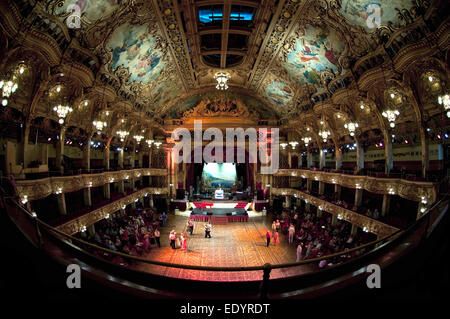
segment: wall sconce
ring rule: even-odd
[[[23,199],[21,200],[22,204],[26,204],[28,201],[28,196],[27,195],[23,195]]]

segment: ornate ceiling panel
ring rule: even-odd
[[[384,88],[392,83],[384,78],[396,78],[401,96],[406,97],[410,94],[402,89],[402,78],[395,69],[392,50],[396,50],[397,42],[391,40],[389,45],[382,45],[382,38],[396,33],[399,39],[404,36],[398,28],[422,23],[430,1],[376,0],[176,0],[44,0],[36,5],[30,0],[32,11],[47,22],[32,27],[54,39],[56,36],[61,42],[49,44],[46,52],[57,46],[62,52],[55,52],[51,59],[46,59],[50,73],[49,83],[53,85],[56,71],[77,77],[76,92],[68,94],[71,101],[78,103],[88,95],[89,90],[107,87],[104,94],[97,94],[90,105],[71,118],[77,126],[88,115],[100,118],[100,112],[113,111],[115,117],[125,116],[162,123],[166,120],[180,118],[204,99],[239,98],[250,110],[256,110],[261,119],[279,119],[302,123],[307,120],[315,127],[325,111],[330,126],[345,135],[343,124],[351,119],[357,119],[367,130],[380,126],[379,113],[393,101],[383,98]],[[214,75],[218,70],[226,70],[231,75],[229,91],[224,95],[216,90]],[[409,100],[397,105],[405,121],[413,120],[416,115]],[[48,88],[34,110],[42,116],[51,106]],[[361,110],[354,97],[369,98],[376,104],[371,111]],[[11,0],[21,13],[28,13],[31,21],[34,16],[24,9],[24,1]],[[430,95],[426,117],[438,112],[433,107],[434,95]],[[74,13],[80,14],[79,27],[72,25]],[[14,30],[5,23],[4,30]],[[337,118],[333,112],[339,112],[342,117]]]

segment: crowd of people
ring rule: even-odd
[[[331,255],[349,249],[362,245],[375,239],[371,234],[360,232],[354,235],[351,234],[351,224],[344,221],[338,220],[335,225],[331,224],[332,219],[331,215],[325,212],[319,218],[312,207],[311,212],[303,212],[300,208],[293,211],[283,213],[282,222],[278,219],[273,221],[272,228],[272,236],[269,230],[266,234],[268,248],[270,243],[270,237],[274,238],[275,244],[279,242],[278,233],[281,231],[287,235],[288,244],[294,244],[297,248],[297,262],[307,259],[319,258],[323,256]],[[319,267],[336,264],[363,253],[362,249],[329,259],[320,260]]]
[[[100,221],[95,224],[95,232],[93,235],[88,232],[86,234],[87,241],[104,248],[134,256],[141,256],[146,253],[149,253],[152,247],[161,247],[160,234],[160,227],[166,224],[167,214],[159,214],[152,210],[148,209],[144,210],[130,210],[126,212]],[[87,247],[94,255],[98,256],[123,265],[126,265],[130,262],[119,256],[109,254],[103,251],[97,250]]]

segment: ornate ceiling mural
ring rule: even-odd
[[[122,1],[118,0],[66,0],[61,4],[56,6],[55,14],[63,16],[66,13],[75,10],[79,10],[81,17],[88,21],[92,22],[101,19],[109,17],[119,6]]]
[[[166,43],[163,38],[158,29],[152,28],[150,23],[139,25],[134,25],[129,23],[125,23],[116,29],[105,43],[105,49],[109,55],[108,70],[124,80],[125,85],[130,91],[138,93],[138,97],[147,105],[147,109],[151,110],[166,103],[175,97],[178,93],[182,85],[177,73]]]
[[[157,80],[166,64],[162,58],[164,53],[159,39],[152,35],[147,24],[138,26],[134,26],[128,23],[121,26],[115,30],[107,44],[107,48],[112,52],[112,58],[110,64],[110,70],[114,72],[120,68],[124,68],[128,69],[129,79],[130,82],[146,83]]]
[[[273,81],[265,87],[265,93],[267,97],[271,102],[276,104],[281,107],[285,107],[291,104],[293,96],[293,91],[286,82],[282,81]]]
[[[344,50],[345,46],[341,41],[336,32],[327,28],[316,28],[307,24],[305,29],[297,31],[292,40],[291,46],[293,50],[286,54],[286,60],[283,65],[291,81],[302,84],[303,85],[307,83],[318,85],[321,83],[321,73],[325,71],[331,72],[337,75],[341,73],[341,67],[339,66],[338,59],[340,55]]]
[[[362,27],[369,31],[373,31],[377,28],[377,24],[374,19],[378,16],[380,19],[379,21],[381,25],[389,25],[391,22],[394,26],[399,24],[398,12],[404,9],[410,9],[412,1],[402,0],[342,0],[342,4],[340,12],[349,22]]]

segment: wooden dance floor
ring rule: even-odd
[[[204,238],[204,222],[196,222],[193,235],[187,234],[187,242],[188,250],[172,249],[169,244],[169,233],[173,228],[178,234],[184,231],[188,217],[169,215],[167,226],[161,229],[161,248],[152,246],[152,250],[144,257],[149,259],[177,264],[224,267],[249,266],[260,266],[266,263],[276,264],[296,262],[296,246],[288,244],[287,236],[280,235],[280,244],[274,245],[272,241],[270,247],[266,247],[265,233],[270,227],[270,222],[264,217],[250,218],[248,223],[229,223],[225,225],[214,225],[211,234],[213,238]],[[170,277],[196,280],[219,281],[244,281],[261,280],[263,271],[229,272],[220,272],[188,270],[166,267],[140,263],[142,264],[134,266],[140,270]],[[271,271],[271,278],[289,277],[311,271],[313,266],[306,265],[302,266],[284,269],[276,269]]]

